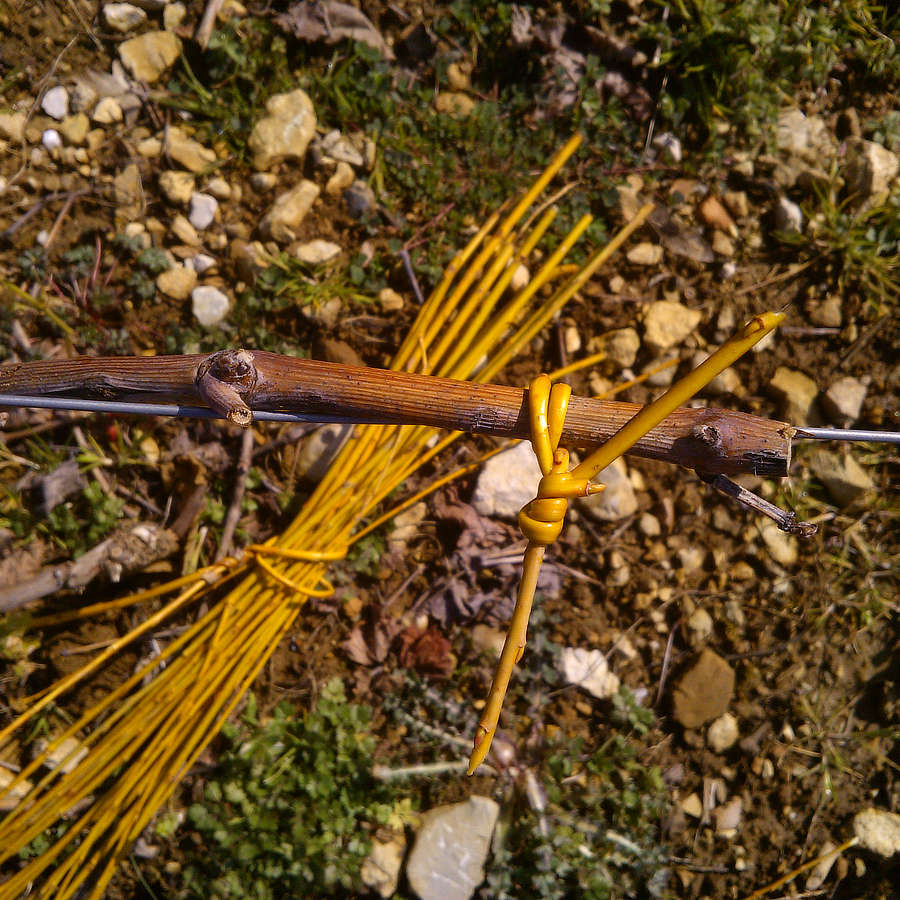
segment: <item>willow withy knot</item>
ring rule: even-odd
[[[564,424],[571,388],[564,384],[552,384],[548,375],[540,375],[530,383],[528,393],[529,415],[532,444],[542,472],[536,497],[521,510],[518,517],[519,525],[528,542],[523,559],[523,568],[515,608],[487,702],[476,732],[473,751],[470,757],[468,773],[472,774],[487,755],[496,728],[513,667],[521,658],[524,651],[527,626],[541,564],[546,547],[557,539],[563,527],[569,499],[589,495],[603,490],[603,485],[591,483],[589,479],[569,472],[569,452],[558,446]]]

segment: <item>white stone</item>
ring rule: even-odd
[[[790,566],[796,563],[798,556],[798,543],[795,537],[780,530],[774,521],[766,520],[760,524],[759,529],[769,555],[779,564],[783,566]]]
[[[196,230],[187,218],[181,214],[177,214],[172,220],[171,229],[171,233],[183,244],[193,247],[198,246],[202,243]]]
[[[469,900],[485,877],[484,867],[500,808],[491,798],[472,795],[464,802],[447,805],[430,810],[423,815],[407,864],[406,873],[411,889],[422,900]]]
[[[888,857],[900,852],[900,815],[889,811],[872,808],[868,808],[856,814],[853,821],[854,832],[861,846],[881,856]]]
[[[247,144],[253,156],[253,166],[260,171],[265,170],[286,159],[291,159],[302,162],[316,129],[316,115],[311,99],[302,89],[272,96],[266,103],[267,115],[254,126]]]
[[[342,446],[352,431],[353,426],[336,423],[323,425],[304,438],[299,448],[295,470],[297,477],[314,482],[321,481]]]
[[[578,507],[593,518],[602,522],[618,521],[636,513],[638,506],[637,498],[624,461],[620,457],[596,475],[592,481],[606,485],[605,491],[577,500]]]
[[[473,506],[480,515],[515,519],[523,506],[535,498],[541,472],[530,442],[523,441],[515,446],[492,457],[484,464],[478,478],[472,500]]]
[[[170,31],[175,31],[183,22],[187,14],[187,8],[184,3],[178,2],[166,2],[163,12],[163,22],[165,30]],[[236,13],[235,4],[231,4],[232,15]]]
[[[798,234],[802,233],[805,220],[803,213],[799,206],[785,196],[780,196],[776,203],[774,213],[776,228],[781,232]]]
[[[668,152],[674,162],[679,163],[683,156],[681,143],[679,139],[670,133],[662,133],[653,138],[653,144]]]
[[[93,111],[91,118],[95,122],[99,124],[113,124],[123,120],[123,112],[120,104],[116,98],[108,96],[102,98],[97,104]]]
[[[295,231],[312,207],[319,194],[319,187],[313,182],[304,179],[295,187],[277,197],[273,205],[260,222],[260,231],[264,238],[276,240],[281,243],[287,243],[296,238]]]
[[[404,299],[399,293],[388,287],[385,287],[379,293],[378,298],[380,307],[382,312],[395,312],[401,310],[404,305]]]
[[[135,79],[149,83],[156,82],[175,61],[181,52],[181,42],[175,34],[169,31],[150,31],[126,41],[119,45],[118,51],[122,64]]]
[[[311,265],[321,265],[334,259],[341,254],[342,250],[339,244],[320,239],[315,240],[295,246],[292,250],[294,256],[301,262]]]
[[[221,324],[225,319],[230,307],[230,303],[228,297],[216,287],[205,285],[196,287],[191,291],[192,309],[193,314],[200,324],[206,328],[212,328]]]
[[[49,752],[44,763],[45,767],[52,770],[59,769],[66,774],[71,773],[75,768],[88,754],[88,748],[71,736],[65,739]],[[49,742],[45,740],[39,740],[36,744],[37,753],[43,753]]]
[[[159,274],[155,283],[159,290],[176,300],[182,300],[187,298],[196,284],[198,274],[191,268],[177,265]]]
[[[525,264],[519,263],[516,267],[511,277],[509,287],[512,292],[516,293],[526,287],[531,278],[529,269]]]
[[[360,876],[364,884],[374,890],[383,898],[390,898],[396,892],[406,846],[406,838],[401,834],[394,834],[389,841],[373,840],[371,854],[363,861],[360,871]]]
[[[15,809],[33,787],[32,781],[26,780],[18,783],[16,787],[11,790],[7,790],[8,785],[12,782],[15,777],[14,773],[0,767],[0,813],[10,812]]]
[[[662,530],[660,521],[656,516],[651,513],[645,513],[640,516],[638,523],[638,527],[642,534],[648,537],[656,537],[660,535]]]
[[[625,368],[631,367],[634,363],[640,346],[640,339],[637,332],[632,328],[628,327],[611,331],[593,339],[590,343],[591,352],[603,352],[608,359],[620,367]]]
[[[699,310],[692,309],[674,300],[662,300],[650,304],[644,315],[645,342],[653,349],[662,350],[678,345],[695,330],[701,321],[702,315]]]
[[[716,753],[723,753],[735,744],[739,737],[739,731],[737,719],[730,713],[726,712],[711,723],[707,733],[707,741],[711,749]]]
[[[166,151],[169,157],[191,172],[200,173],[216,163],[217,159],[215,152],[201,144],[189,136],[177,126],[171,126],[165,131]]]
[[[601,651],[567,647],[562,649],[560,656],[560,665],[562,673],[567,683],[580,686],[593,696],[600,699],[608,699],[618,692],[620,684],[619,678],[610,671],[606,658]]]
[[[188,260],[188,263],[200,276],[217,265],[216,259],[206,254],[197,254]]]
[[[833,422],[840,427],[848,427],[859,419],[868,388],[867,384],[863,381],[850,376],[839,379],[830,385],[822,397],[822,407]]]
[[[338,162],[335,171],[327,181],[325,189],[326,193],[330,196],[339,196],[355,181],[355,175],[352,167],[347,162]]]
[[[48,150],[52,150],[61,147],[63,142],[59,132],[54,129],[46,129],[42,134],[42,145]]]
[[[226,200],[230,198],[233,192],[231,185],[223,178],[218,176],[211,179],[206,186],[205,191],[214,197],[218,200]]]
[[[818,391],[818,387],[815,381],[802,372],[781,366],[777,369],[769,384],[769,388],[776,397],[781,400],[781,414],[785,420],[794,425],[804,425],[809,423],[809,419],[812,414]]]
[[[25,126],[27,119],[26,113],[19,111],[14,112],[0,112],[0,137],[19,144],[23,139]]]
[[[703,607],[697,607],[688,618],[686,623],[689,634],[689,639],[692,645],[696,647],[708,640],[713,631],[714,624],[711,616]]]
[[[107,26],[121,33],[126,33],[142,25],[147,20],[146,11],[129,3],[122,2],[106,3],[103,9],[103,16]]]
[[[168,170],[159,174],[159,187],[166,198],[171,204],[183,207],[187,205],[194,191],[195,181],[194,176],[188,172]]]
[[[58,85],[48,90],[44,95],[41,101],[41,107],[45,114],[58,121],[63,119],[68,113],[69,109],[69,95],[67,90],[63,85]]]
[[[848,191],[859,195],[864,199],[879,199],[886,195],[900,168],[900,157],[880,144],[873,142],[856,139],[848,142],[848,161],[846,169],[846,178]]]
[[[846,506],[874,491],[875,485],[867,471],[848,453],[839,453],[821,449],[813,452],[809,459],[811,471],[823,484],[834,502],[841,506]]]
[[[190,196],[188,217],[191,224],[200,231],[205,230],[214,221],[218,207],[218,202],[212,195],[198,192]]]
[[[656,266],[663,260],[663,249],[661,245],[645,242],[641,242],[628,250],[626,254],[628,261],[635,265],[650,266]]]

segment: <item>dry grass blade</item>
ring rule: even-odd
[[[223,724],[311,596],[327,594],[326,567],[366,530],[359,523],[376,511],[383,499],[438,450],[428,449],[437,429],[395,425],[358,427],[295,521],[278,538],[247,550],[240,561],[227,561],[170,586],[179,593],[162,610],[41,696],[0,733],[0,746],[20,734],[42,709],[98,670],[111,656],[203,596],[210,609],[157,656],[55,738],[1,793],[7,793],[39,771],[45,760],[66,738],[76,737],[86,754],[71,766],[58,766],[38,781],[10,815],[0,822],[0,863],[9,860],[74,807],[80,809],[57,842],[0,886],[0,900],[17,897],[36,883],[35,897],[102,897],[121,860]],[[544,214],[533,228],[516,233],[523,215],[580,143],[575,137],[559,153],[535,185],[505,217],[493,215],[451,263],[394,360],[392,369],[487,381],[522,348],[624,239],[593,255],[588,265],[528,311],[539,287],[557,277],[561,261],[590,220],[580,222],[525,289],[505,304],[501,302],[517,260],[526,259],[549,225],[553,213]],[[225,578],[238,579],[227,591],[216,590]],[[459,435],[449,435],[437,445],[443,449]],[[149,593],[114,604],[118,605],[149,597]],[[474,374],[485,355],[490,362]]]

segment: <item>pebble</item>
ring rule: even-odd
[[[197,279],[197,274],[194,269],[181,265],[176,265],[161,273],[156,280],[156,285],[161,292],[176,300],[183,300],[187,298],[196,285]]]
[[[0,768],[0,813],[10,812],[16,808],[22,800],[29,792],[33,786],[32,782],[26,779],[22,781],[14,788],[10,791],[7,790],[8,785],[14,780],[15,774],[3,768]]]
[[[818,391],[816,383],[804,373],[784,367],[778,367],[769,384],[769,388],[773,395],[781,401],[781,416],[792,425],[807,425],[813,415]]]
[[[181,53],[181,42],[175,34],[169,31],[150,31],[128,40],[119,45],[118,51],[122,64],[135,79],[151,84],[157,81],[175,61]]]
[[[404,835],[394,833],[387,842],[374,838],[369,856],[363,861],[360,871],[360,876],[364,884],[383,898],[390,898],[396,893],[402,864],[406,849],[406,840]]]
[[[141,210],[143,197],[143,189],[139,170],[137,164],[131,163],[115,176],[113,182],[115,198],[118,206],[117,215],[128,221],[134,221],[139,215]]]
[[[684,813],[694,819],[700,819],[703,814],[703,807],[702,802],[697,792],[693,792],[681,801],[681,808]]]
[[[674,162],[679,163],[682,159],[683,154],[682,145],[679,139],[671,133],[665,132],[655,136],[652,143],[666,151]]]
[[[217,262],[215,258],[206,254],[196,254],[188,260],[188,263],[200,276],[216,266]]]
[[[500,808],[491,798],[474,795],[463,802],[438,807],[424,813],[405,869],[410,888],[422,900],[469,900],[485,877],[484,867]]]
[[[487,653],[493,658],[500,658],[505,641],[506,632],[483,624],[478,624],[472,629],[471,634],[472,642],[474,647],[482,652]]]
[[[900,852],[900,815],[890,811],[868,808],[857,813],[854,817],[853,823],[854,833],[862,847],[883,857],[890,857]]]
[[[421,526],[427,515],[428,511],[427,504],[420,501],[395,516],[392,521],[392,529],[387,539],[389,548],[405,554],[408,543],[421,533]]]
[[[266,103],[266,115],[255,124],[247,144],[253,156],[253,167],[259,171],[264,171],[287,159],[296,160],[302,163],[309,145],[315,134],[317,121],[314,106],[308,95],[301,88],[291,92],[273,95]]]
[[[843,322],[842,307],[842,298],[836,294],[829,294],[820,302],[814,305],[810,311],[810,319],[813,324],[818,326],[840,328]]]
[[[365,181],[357,180],[343,192],[343,199],[349,213],[353,217],[359,219],[375,208],[377,202],[373,190]]]
[[[378,300],[382,312],[396,312],[402,309],[404,305],[404,299],[400,294],[391,288],[387,287],[379,291]]]
[[[578,499],[577,508],[597,520],[603,522],[619,521],[632,515],[637,511],[638,503],[624,460],[618,458],[596,475],[593,481],[607,485],[606,489],[600,493]]]
[[[278,179],[274,174],[266,172],[258,172],[250,175],[250,185],[253,190],[259,193],[265,193],[271,190],[276,186]]]
[[[778,230],[790,234],[798,234],[802,233],[805,220],[801,207],[786,197],[781,195],[776,202],[774,210],[775,225]]]
[[[830,385],[821,398],[821,404],[825,412],[834,424],[845,428],[853,424],[859,419],[868,388],[867,383],[850,376],[839,379]]]
[[[302,441],[296,459],[296,473],[298,478],[314,482],[321,481],[325,474],[354,426],[334,423],[321,426],[316,429]]]
[[[720,754],[731,748],[737,742],[740,733],[736,717],[727,712],[717,718],[710,724],[707,734],[707,742],[711,749],[716,753]]]
[[[530,271],[525,264],[519,263],[513,272],[509,284],[509,288],[513,293],[517,293],[528,285],[531,279]]]
[[[201,240],[195,228],[186,217],[181,214],[177,214],[172,221],[171,230],[172,234],[182,243],[192,247],[201,245]]]
[[[188,218],[191,225],[199,231],[205,230],[215,219],[218,208],[218,202],[211,194],[197,192],[190,195]]]
[[[644,340],[652,349],[663,350],[678,345],[698,327],[702,317],[701,312],[687,307],[679,302],[670,300],[662,300],[649,305],[644,315]]]
[[[858,139],[847,141],[847,161],[844,173],[849,193],[856,195],[867,201],[879,200],[886,196],[891,184],[900,169],[900,157],[880,144],[875,142]]]
[[[166,151],[169,157],[189,171],[196,173],[201,173],[217,162],[216,153],[189,136],[177,126],[170,126],[165,132],[166,144]]]
[[[720,231],[716,230],[713,234],[711,241],[711,246],[714,253],[726,258],[732,258],[735,254],[735,246],[733,241],[727,235]]]
[[[192,310],[194,316],[202,326],[209,329],[220,325],[225,319],[230,307],[229,299],[224,293],[214,286],[205,285],[194,287],[191,292]]]
[[[723,201],[732,215],[738,218],[742,218],[748,216],[750,211],[749,201],[746,192],[742,191],[728,191],[723,194]]]
[[[335,129],[324,136],[319,143],[319,148],[325,158],[337,162],[343,162],[355,168],[362,168],[364,164],[363,154],[354,146],[350,140]]]
[[[180,2],[166,2],[163,12],[163,22],[165,30],[170,31],[175,31],[183,22],[187,14],[187,8],[185,4]],[[231,15],[237,14],[237,3],[230,4],[231,10]]]
[[[49,753],[44,762],[44,766],[48,769],[53,770],[59,769],[63,774],[70,774],[76,767],[88,754],[88,748],[76,739],[71,737],[65,739]],[[38,754],[43,753],[46,748],[48,741],[40,740],[35,743],[35,749]]]
[[[715,833],[721,837],[734,837],[741,822],[743,813],[743,799],[737,796],[713,810]]]
[[[123,120],[123,111],[118,101],[113,97],[108,96],[100,99],[93,111],[92,116],[93,121],[99,124],[114,124]]]
[[[766,519],[759,525],[759,531],[769,555],[780,565],[786,567],[794,565],[798,558],[798,543],[797,538],[780,530],[774,521]]]
[[[834,502],[840,506],[846,506],[864,497],[875,490],[875,484],[869,475],[849,453],[842,453],[822,449],[813,451],[809,459],[810,469],[817,479],[822,482]]]
[[[474,99],[464,92],[458,91],[443,91],[435,98],[434,105],[437,112],[459,119],[467,117],[474,109],[476,104]]]
[[[598,650],[564,647],[560,654],[560,669],[567,683],[580,686],[593,696],[600,699],[608,699],[618,692],[620,685],[619,678],[610,671],[605,655]]]
[[[72,112],[86,112],[94,107],[98,99],[98,93],[91,84],[84,80],[79,79],[71,89],[69,105]]]
[[[107,26],[121,33],[126,33],[137,28],[146,21],[147,16],[144,10],[129,3],[119,2],[115,3],[107,3],[103,8],[103,17]]]
[[[90,121],[87,115],[82,112],[77,112],[63,119],[59,127],[59,131],[68,145],[78,146],[84,144],[90,125]]]
[[[686,728],[697,728],[725,713],[733,695],[735,676],[732,668],[725,660],[709,648],[703,650],[697,659],[679,678],[673,691],[673,711],[675,719]]]
[[[651,513],[643,513],[638,520],[638,527],[642,534],[648,537],[658,537],[661,533],[661,524],[658,518]]]
[[[58,149],[62,146],[63,142],[59,132],[54,129],[46,129],[42,134],[41,144],[48,150]]]
[[[661,245],[647,242],[642,242],[627,250],[626,257],[629,262],[635,265],[650,266],[655,266],[660,264],[663,258],[663,249]]]
[[[714,625],[712,618],[708,612],[701,607],[697,607],[688,618],[686,623],[689,640],[692,646],[698,647],[707,641],[712,634]]]
[[[634,328],[628,327],[608,332],[590,341],[590,349],[592,353],[604,353],[608,359],[621,368],[628,368],[633,365],[640,347],[640,339],[637,332]]]
[[[296,239],[295,229],[299,226],[319,196],[320,189],[313,181],[303,180],[292,189],[279,195],[260,223],[260,231],[264,238],[286,243]]]
[[[18,143],[23,140],[27,117],[24,112],[0,112],[0,137]]]
[[[159,138],[151,137],[139,141],[136,148],[139,155],[145,158],[156,158],[160,156],[162,152],[163,144]]]
[[[228,200],[232,195],[232,189],[229,183],[223,177],[213,177],[208,183],[205,189],[207,193],[218,200]]]
[[[183,207],[187,205],[194,191],[195,183],[194,176],[188,172],[168,170],[161,173],[158,180],[160,189],[168,201],[173,205]]]
[[[699,206],[698,213],[702,221],[709,226],[733,237],[737,237],[738,231],[735,223],[725,206],[715,196],[708,196]]]
[[[348,188],[352,185],[355,179],[355,175],[351,166],[345,162],[338,162],[335,172],[331,176],[326,183],[325,192],[330,196],[339,196]]]
[[[291,251],[298,260],[309,265],[320,265],[328,262],[339,256],[342,251],[341,245],[321,239],[316,239],[312,241],[294,246]]]
[[[472,498],[472,505],[480,515],[512,519],[516,518],[520,509],[534,498],[541,475],[537,460],[529,442],[523,441],[513,447],[487,460],[480,472]]]
[[[67,90],[64,86],[60,85],[52,88],[47,91],[42,98],[41,103],[41,109],[50,117],[58,121],[63,119],[68,113],[69,109],[69,95]]]

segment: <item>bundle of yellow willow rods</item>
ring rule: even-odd
[[[320,484],[284,535],[248,549],[240,560],[222,562],[140,594],[34,620],[35,628],[86,617],[165,595],[175,595],[163,607],[80,669],[30,700],[27,709],[0,733],[0,752],[25,734],[30,723],[74,686],[89,678],[122,648],[152,634],[165,621],[206,595],[210,607],[184,633],[62,732],[0,792],[1,798],[41,772],[46,759],[71,737],[76,749],[36,782],[0,826],[0,864],[7,862],[39,835],[68,817],[64,836],[0,885],[0,900],[14,900],[31,887],[34,896],[67,900],[84,886],[83,897],[100,898],[122,859],[220,728],[294,622],[308,597],[330,593],[325,575],[328,562],[342,557],[351,543],[389,518],[396,509],[360,528],[359,523],[418,468],[460,436],[452,433],[429,448],[438,431],[419,426],[358,426]],[[580,143],[577,135],[560,151],[534,185],[506,216],[495,213],[451,262],[392,363],[392,369],[488,382],[537,334],[647,216],[648,206],[607,247],[597,250],[575,274],[561,262],[592,221],[585,215],[544,262],[526,287],[501,304],[516,266],[528,260],[555,216],[552,207],[521,224],[528,210]],[[559,286],[538,298],[540,289],[563,278]],[[219,590],[230,579],[230,591]]]

